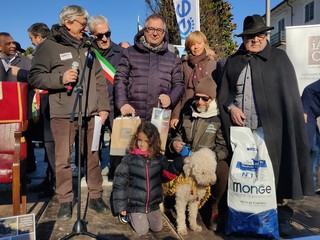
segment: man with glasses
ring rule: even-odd
[[[77,93],[72,90],[81,79],[80,78],[84,71],[84,78],[82,84],[83,93],[82,96],[82,110],[83,114],[82,123],[83,128],[82,131],[82,149],[85,155],[87,170],[86,175],[86,181],[88,186],[89,202],[88,207],[94,210],[98,213],[107,213],[109,209],[102,199],[102,182],[103,182],[99,160],[98,151],[91,151],[93,136],[95,116],[99,114],[103,125],[110,111],[107,85],[100,64],[90,51],[88,51],[88,38],[85,33],[87,29],[88,12],[80,6],[72,5],[64,7],[60,14],[60,23],[52,26],[51,33],[37,48],[36,54],[33,58],[32,67],[29,74],[29,82],[32,87],[36,88],[49,90],[49,95],[50,115],[51,119],[50,124],[55,143],[56,191],[56,195],[60,205],[58,213],[58,219],[65,220],[72,218],[72,210],[74,197],[72,185],[72,172],[70,156],[70,150],[75,140],[75,137],[78,131],[78,121],[79,107],[80,103],[78,103],[75,113],[75,120],[70,123],[70,117],[73,110],[74,104],[77,100]],[[86,58],[88,61],[88,65],[84,66]]]
[[[218,221],[219,212],[218,208],[219,202],[226,190],[229,168],[227,161],[228,152],[221,128],[221,122],[219,116],[219,111],[217,107],[216,96],[216,84],[211,77],[200,78],[199,82],[195,88],[195,93],[194,98],[189,99],[181,110],[178,124],[176,128],[171,131],[172,139],[168,146],[168,149],[173,158],[178,157],[180,153],[184,156],[183,151],[186,147],[193,152],[200,150],[202,148],[208,148],[215,152],[217,157],[217,168],[216,172],[217,176],[217,181],[214,186],[211,187],[212,199],[204,207],[206,210],[207,208],[211,211],[210,228],[212,230],[216,230]]]
[[[153,107],[158,107],[158,102],[162,108],[173,108],[180,99],[184,91],[184,83],[180,68],[180,59],[177,58],[174,53],[168,50],[168,35],[166,31],[166,26],[163,17],[158,14],[152,14],[146,20],[145,27],[137,33],[134,39],[134,45],[124,50],[115,77],[115,99],[116,105],[120,110],[122,115],[134,114],[140,117],[143,121],[151,119]]]
[[[102,61],[99,62],[105,67],[109,68],[109,72],[107,71],[105,72],[106,80],[108,87],[109,92],[110,108],[110,113],[108,117],[107,125],[111,133],[112,131],[113,120],[116,116],[120,115],[119,110],[117,111],[114,105],[114,75],[109,75],[110,72],[114,73],[118,66],[122,54],[123,48],[111,41],[111,31],[109,27],[108,20],[103,16],[94,16],[89,18],[88,24],[90,33],[94,38],[92,45],[97,53],[106,60],[108,64],[106,64]],[[120,162],[122,157],[114,156],[110,156],[110,163],[108,176],[108,180],[112,182],[115,169]],[[102,127],[101,132],[101,145],[103,144],[104,138],[105,127]]]
[[[218,101],[227,142],[230,147],[229,126],[245,126],[250,128],[254,131],[261,127],[264,133],[264,138],[273,166],[275,178],[278,206],[279,231],[282,236],[290,234],[290,219],[292,215],[292,209],[284,205],[286,199],[301,199],[305,195],[310,195],[314,193],[312,186],[312,175],[306,130],[303,115],[303,111],[298,88],[297,80],[293,66],[285,52],[272,46],[267,39],[267,32],[273,28],[266,25],[261,15],[254,15],[245,17],[243,31],[239,36],[243,41],[238,51],[227,59],[218,94]]]
[[[88,23],[89,31],[94,38],[92,45],[108,62],[112,67],[115,71],[117,68],[122,54],[123,48],[118,45],[111,40],[111,31],[109,27],[108,20],[103,16],[94,16],[89,19]],[[113,120],[115,116],[114,109],[113,89],[114,77],[107,77],[107,81],[109,92],[110,105],[111,109],[108,119],[109,119],[109,127],[112,127]]]

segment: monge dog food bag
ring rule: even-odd
[[[230,167],[228,187],[228,219],[226,229],[226,234],[236,234],[248,236],[260,236],[268,238],[279,239],[278,223],[277,216],[277,207],[275,185],[273,169],[271,161],[264,140],[263,131],[261,127],[252,133],[251,128],[241,127],[231,127],[231,131],[230,138],[233,151],[234,151]]]

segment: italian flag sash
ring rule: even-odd
[[[34,90],[35,92],[32,103],[32,116],[35,123],[37,123],[39,119],[40,115],[40,103],[41,105],[40,98],[40,94],[47,94],[48,92],[47,90],[35,89]]]
[[[114,84],[114,76],[116,71],[114,67],[95,49],[93,49],[95,54],[97,57],[99,61],[104,72],[104,74],[108,81],[112,84]]]

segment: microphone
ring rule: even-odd
[[[67,91],[67,95],[70,96],[72,92],[73,87],[71,83],[69,83],[66,87]],[[79,63],[75,61],[72,63],[72,64],[71,68],[77,71],[78,71],[79,67]]]

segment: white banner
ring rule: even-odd
[[[301,95],[303,90],[307,85],[319,79],[320,79],[320,25],[304,25],[302,26],[292,26],[286,27],[286,51],[289,57],[292,62],[295,69],[298,81],[299,89]]]
[[[181,45],[185,45],[186,36],[187,38],[188,34],[196,30],[200,30],[200,15],[199,0],[173,0],[176,16],[181,39]]]

